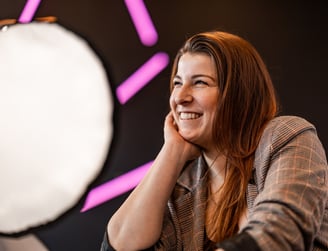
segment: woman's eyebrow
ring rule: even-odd
[[[216,81],[216,78],[210,75],[204,74],[196,74],[191,77],[193,79],[201,77],[205,77],[210,79],[214,81]],[[175,74],[174,79],[176,78],[179,79],[183,79],[178,75],[176,75]]]
[[[204,74],[196,74],[192,76],[192,80],[193,79],[200,77],[205,77],[210,79],[214,81],[216,81],[216,78],[210,75]]]
[[[179,78],[177,79],[181,79],[182,78],[178,75],[176,75],[175,74],[174,79]]]

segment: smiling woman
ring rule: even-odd
[[[112,248],[116,250],[186,250],[190,251],[215,250],[219,251],[298,250],[328,250],[328,201],[327,180],[328,171],[325,153],[314,126],[302,118],[294,116],[278,116],[275,92],[269,73],[261,57],[250,43],[235,35],[218,31],[197,34],[188,39],[178,52],[174,62],[171,77],[170,111],[165,120],[164,127],[164,143],[159,153],[145,177],[110,219],[102,246],[103,251]]]

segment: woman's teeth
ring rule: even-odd
[[[181,112],[180,115],[180,119],[187,120],[192,119],[196,119],[200,117],[200,114],[196,113],[189,113]]]

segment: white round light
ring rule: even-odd
[[[16,233],[54,220],[59,216],[74,206],[85,192],[88,185],[99,173],[102,168],[110,146],[113,132],[112,121],[113,103],[106,72],[100,60],[85,40],[56,23],[13,24],[7,31],[0,31],[0,233]]]

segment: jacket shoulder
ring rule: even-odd
[[[315,128],[313,125],[303,118],[295,116],[279,116],[269,121],[264,130],[257,148],[255,154],[253,169],[254,173],[253,175],[253,179],[259,186],[264,181],[265,177],[270,165],[272,156],[292,140],[299,135],[304,132],[309,130],[314,132],[316,134]]]
[[[296,136],[305,131],[310,130],[316,131],[314,125],[309,122],[305,119],[297,116],[280,116],[271,120],[267,125],[263,132],[260,142],[260,149],[262,144],[270,144],[271,149],[278,149],[284,144],[288,142]]]

